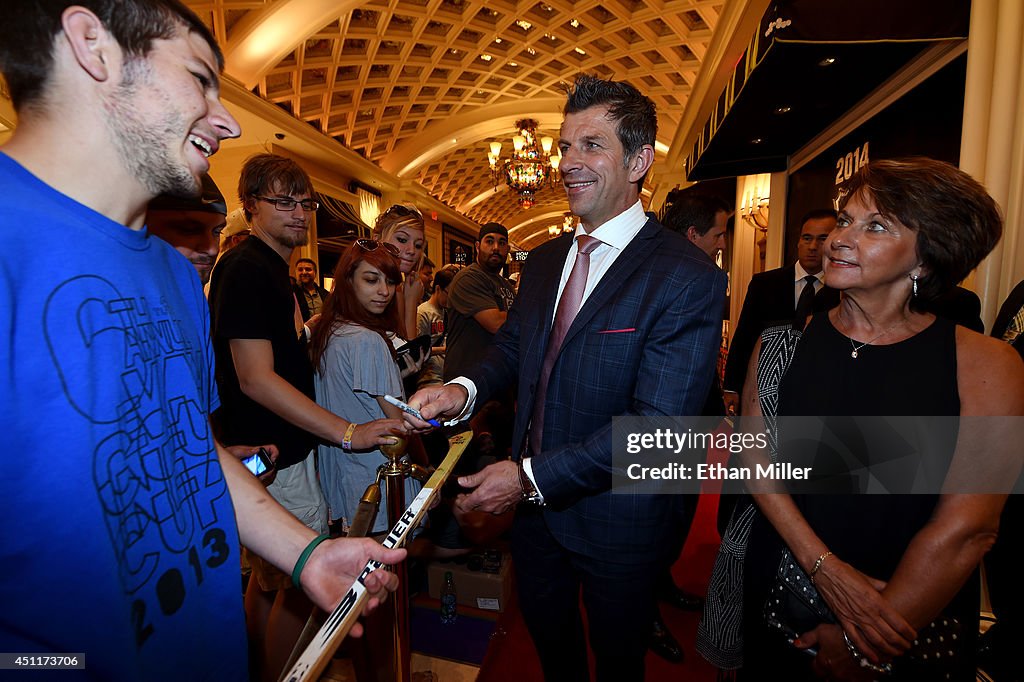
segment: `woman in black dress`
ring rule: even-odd
[[[744,679],[806,679],[871,680],[888,673],[895,679],[974,679],[973,642],[976,636],[979,600],[977,565],[994,541],[1005,494],[842,495],[776,495],[768,484],[751,482],[760,514],[754,522],[747,548],[744,591]],[[987,255],[1002,234],[997,206],[978,182],[950,165],[926,159],[869,163],[841,189],[839,223],[825,244],[825,284],[842,292],[841,305],[808,321],[778,389],[778,416],[821,416],[842,421],[852,416],[1024,415],[1024,364],[1008,346],[920,310],[923,303],[956,285]],[[787,636],[767,624],[765,609],[785,548],[819,592],[836,619]],[[946,630],[939,664],[922,659],[914,640],[930,635],[929,625],[939,617],[960,627]],[[945,469],[973,457],[952,433],[944,446],[927,451]],[[758,344],[744,391],[744,415],[761,415],[756,375]],[[971,460],[971,467],[993,467],[1004,480],[1015,480],[1020,462]],[[780,422],[779,458],[786,462],[785,424]],[[994,433],[972,436],[971,445],[980,445],[977,439],[996,438]],[[961,442],[967,429],[961,419]]]

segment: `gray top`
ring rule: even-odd
[[[336,329],[329,340],[322,359],[322,367],[314,374],[317,404],[349,421],[362,423],[386,417],[375,397],[386,394],[403,397],[403,390],[399,371],[383,338],[375,332],[360,326],[346,323]],[[385,462],[385,456],[378,450],[346,454],[339,446],[320,444],[319,449],[321,484],[330,509],[330,520],[344,519],[350,525],[363,492],[374,480],[378,466]],[[376,533],[387,530],[386,501],[384,497],[372,531]],[[409,478],[406,482],[406,504],[411,501],[422,485]]]

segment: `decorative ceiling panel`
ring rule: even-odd
[[[667,144],[673,137],[725,0],[415,0],[375,0],[368,2],[339,1],[339,14],[308,35],[285,36],[281,59],[262,71],[253,91],[379,165],[419,181],[433,195],[479,222],[522,223],[530,215],[568,209],[561,189],[547,189],[537,194],[537,205],[525,214],[518,206],[514,192],[494,190],[487,160],[488,142],[501,141],[506,157],[511,146],[512,123],[498,128],[477,123],[492,110],[503,108],[521,117],[549,115],[576,73],[585,71],[634,83],[656,102],[659,114],[659,141]],[[228,54],[232,40],[241,41],[255,20],[276,10],[299,14],[319,3],[296,0],[186,0],[212,29]],[[452,135],[449,128],[465,120],[465,134]],[[539,134],[558,136],[552,125]],[[450,145],[439,149],[437,141],[451,139]]]

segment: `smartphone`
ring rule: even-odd
[[[384,395],[383,397],[386,402],[415,417],[430,424],[435,427],[440,427],[441,423],[433,419],[428,420],[423,418],[420,412],[403,401],[395,397],[388,395]]]
[[[242,461],[246,468],[256,476],[260,476],[274,467],[274,463],[266,449],[261,447],[256,453]]]

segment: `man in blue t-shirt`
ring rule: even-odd
[[[12,138],[0,151],[0,336],[6,343],[0,370],[0,427],[7,455],[0,483],[0,566],[0,653],[77,655],[81,670],[53,673],[61,679],[142,680],[247,680],[246,653],[239,584],[239,541],[289,572],[316,535],[277,505],[242,464],[215,444],[207,418],[218,404],[207,308],[193,267],[170,246],[149,236],[143,225],[147,203],[160,192],[194,196],[221,139],[239,136],[239,125],[219,101],[218,76],[224,60],[209,30],[176,0],[89,0],[81,3],[12,3],[0,24],[0,62],[19,121]],[[384,552],[372,541],[323,541],[309,556],[299,582],[323,609],[336,604],[370,556],[392,564],[403,552]],[[366,580],[377,597],[396,586],[394,577],[378,570]],[[47,237],[47,259],[30,259],[43,229]]]

